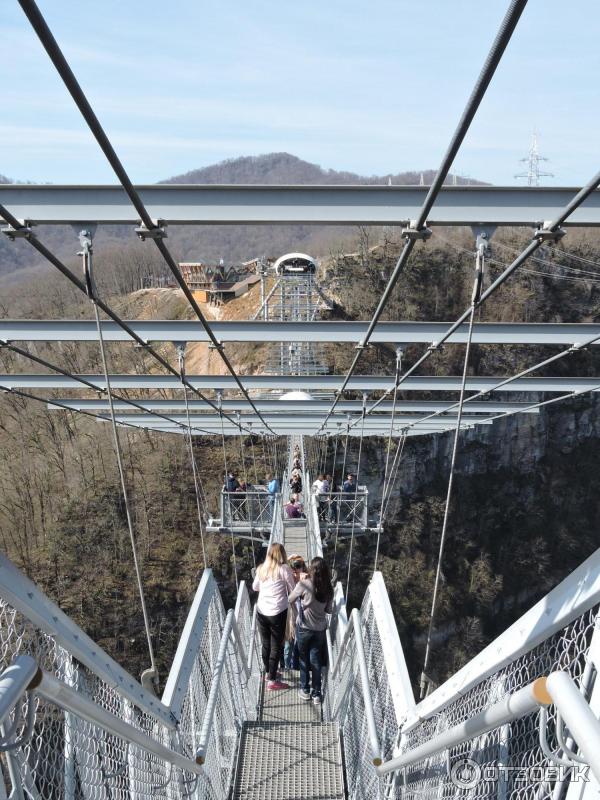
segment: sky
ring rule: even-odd
[[[368,175],[437,168],[510,0],[304,0],[295,3],[270,0],[173,0],[169,3],[143,0],[38,0],[40,8],[134,183],[149,183],[233,157],[286,151],[324,167]],[[498,184],[520,183],[513,176],[526,167],[518,161],[527,155],[533,130],[538,132],[540,153],[549,159],[543,168],[555,175],[542,183],[577,187],[599,170],[600,74],[600,11],[598,0],[530,0],[453,167],[458,174]],[[114,177],[16,0],[3,0],[0,18],[0,50],[3,54],[2,109],[0,116],[0,173],[16,180],[59,183],[115,183]]]

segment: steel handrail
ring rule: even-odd
[[[375,767],[379,767],[382,763],[382,755],[380,742],[375,721],[374,710],[371,694],[369,677],[362,636],[362,622],[360,613],[358,609],[354,609],[351,614],[355,636],[356,650],[363,695],[365,714],[371,749],[372,761]]]
[[[41,674],[37,663],[31,656],[19,655],[14,660],[0,675],[0,727],[2,725],[25,692],[36,687],[41,679]]]
[[[227,614],[221,638],[210,690],[201,727],[198,746],[196,752],[196,763],[203,765],[211,736],[214,717],[219,696],[220,685],[225,664],[230,637],[232,633],[240,650],[244,652],[236,622],[234,609],[230,609]],[[251,674],[246,662],[242,660],[246,678]]]
[[[541,677],[467,720],[441,733],[433,739],[397,757],[391,759],[377,767],[377,774],[381,776],[401,770],[479,737],[493,730],[554,703],[567,725],[571,736],[579,748],[596,779],[600,782],[600,724],[572,678],[567,672],[555,672],[546,677]]]
[[[54,705],[83,719],[93,725],[101,728],[110,734],[120,738],[127,742],[133,743],[164,761],[189,773],[201,774],[202,769],[195,761],[153,739],[146,734],[95,703],[72,688],[63,683],[50,673],[41,670],[41,681],[34,691],[38,695]]]

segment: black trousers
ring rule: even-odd
[[[257,623],[262,643],[262,659],[264,668],[267,673],[270,680],[276,680],[278,667],[283,649],[287,617],[287,609],[274,616],[267,616],[257,611]]]

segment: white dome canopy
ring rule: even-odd
[[[315,399],[311,395],[306,392],[299,390],[294,390],[296,391],[291,391],[284,394],[278,399],[282,400],[311,400]]]

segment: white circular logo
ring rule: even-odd
[[[450,771],[450,777],[453,784],[457,787],[463,789],[472,789],[480,782],[482,773],[480,767],[477,762],[470,758],[463,758],[456,762],[452,767]]]

